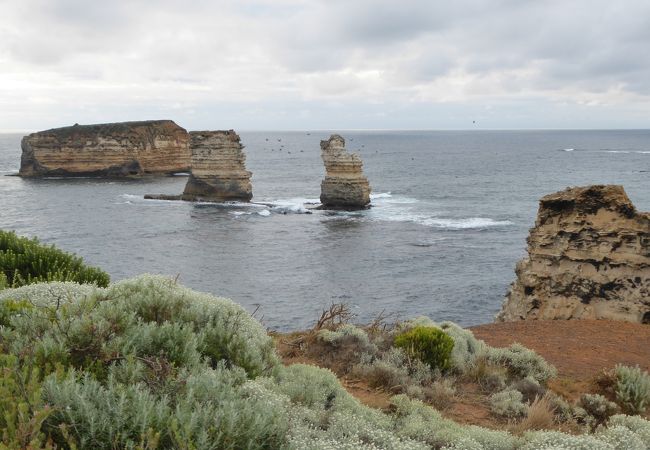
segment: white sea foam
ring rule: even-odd
[[[567,152],[571,152],[575,150],[574,148],[564,148],[563,151]]]
[[[392,196],[391,192],[385,192],[387,193],[382,193],[370,194],[370,198],[371,200],[387,198],[391,198]]]
[[[271,214],[271,212],[267,209],[263,209],[265,210],[258,211],[257,214],[261,216],[270,216]]]
[[[320,203],[319,199],[299,198],[290,198],[286,199],[279,199],[274,201],[268,202],[274,212],[285,214],[289,213],[298,214],[311,214],[311,211],[304,206],[307,205],[312,205]]]
[[[455,218],[445,217],[445,213],[441,211],[427,210],[419,209],[415,206],[407,206],[391,202],[387,204],[377,204],[366,213],[371,220],[398,222],[410,222],[429,227],[454,230],[471,229],[482,229],[496,227],[508,226],[513,224],[510,220],[496,220],[491,218],[481,217]]]

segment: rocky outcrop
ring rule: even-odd
[[[232,130],[228,131],[198,131],[190,133],[191,165],[191,173],[181,198],[182,200],[223,202],[228,201],[250,201],[252,197],[251,173],[245,169],[245,155],[238,135]]]
[[[159,120],[89,125],[75,125],[70,127],[58,128],[31,134],[22,139],[22,154],[19,175],[24,177],[65,176],[123,177],[150,174],[163,174],[188,171],[190,164],[190,156],[187,131],[170,120]]]
[[[496,321],[512,321],[526,319],[608,319],[650,323],[650,213],[638,213],[621,186],[608,185],[570,188],[541,198],[536,224],[528,238],[528,256],[516,265],[516,280],[511,287]]]
[[[335,134],[327,140],[321,141],[321,154],[326,170],[326,175],[321,184],[321,191],[320,200],[324,209],[342,209],[346,210],[365,209],[370,205],[370,188],[369,183],[362,171],[362,162],[359,155],[346,152],[344,138]]]

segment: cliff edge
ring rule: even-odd
[[[511,286],[496,321],[562,319],[606,319],[645,323],[650,323],[650,213],[638,213],[621,186],[611,185],[596,185],[585,187],[574,187],[541,198],[536,222],[528,238],[528,256],[518,263],[515,270],[517,278]]]
[[[30,134],[22,139],[22,154],[19,175],[24,177],[67,176],[124,177],[150,174],[162,174],[188,171],[190,166],[190,156],[187,131],[170,120],[145,121],[73,126],[53,129]]]

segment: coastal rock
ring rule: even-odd
[[[328,139],[321,141],[321,154],[326,170],[326,175],[321,184],[321,192],[320,199],[324,209],[342,209],[347,210],[364,209],[368,207],[370,202],[370,187],[367,179],[362,172],[362,162],[359,155],[346,152],[344,138],[335,134]]]
[[[232,130],[227,131],[200,131],[190,132],[191,166],[191,173],[180,199],[191,201],[240,201],[249,202],[252,197],[251,173],[245,169],[245,155],[238,135]]]
[[[545,319],[607,319],[646,323],[650,323],[650,213],[638,213],[621,186],[611,185],[598,185],[585,187],[575,187],[541,198],[536,224],[528,238],[528,257],[518,263],[515,270],[517,278],[510,288],[496,321],[507,321]]]
[[[24,136],[21,143],[22,151],[21,164],[19,175],[24,177],[65,176],[125,177],[149,174],[164,174],[189,171],[190,157],[187,131],[170,120],[147,121],[86,125],[77,125],[43,131]]]

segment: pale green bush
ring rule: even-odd
[[[644,444],[650,450],[650,421],[649,421],[638,416],[631,416],[619,414],[611,417],[608,423],[608,426],[613,427],[623,426],[635,434]]]
[[[646,372],[642,371],[639,367],[630,367],[621,365],[617,365],[615,371],[617,380],[615,390],[617,400],[623,407],[628,412],[632,414],[642,414],[647,408],[650,403],[650,375]]]
[[[345,324],[334,330],[327,330],[329,329],[320,330],[317,335],[317,339],[336,348],[345,345],[354,345],[358,350],[356,351],[375,355],[379,351],[376,345],[370,341],[368,334],[362,329],[351,324]]]
[[[54,307],[58,304],[74,302],[90,296],[96,292],[103,292],[103,288],[98,288],[91,284],[80,284],[73,282],[51,282],[49,283],[39,283],[27,285],[17,288],[4,290],[0,291],[0,303],[10,299],[13,300],[26,300],[34,306],[45,307]]]
[[[592,418],[593,425],[594,427],[606,422],[609,418],[617,412],[618,408],[616,404],[608,400],[603,396],[599,394],[585,394],[580,397],[579,406]]]
[[[521,417],[525,415],[527,411],[527,407],[525,403],[523,403],[523,397],[522,393],[514,389],[511,388],[494,394],[490,398],[490,408],[493,413],[500,416],[511,418]]]
[[[452,365],[459,373],[466,373],[475,362],[477,358],[485,352],[487,345],[481,340],[476,339],[471,331],[463,328],[453,322],[445,321],[438,326],[454,340],[454,346],[451,357],[452,361]]]
[[[403,349],[397,348],[391,348],[380,357],[376,359],[364,360],[359,364],[353,367],[352,374],[367,380],[371,386],[381,386],[402,392],[412,385],[431,384],[434,374],[428,365],[416,358],[410,358]]]
[[[517,343],[505,348],[493,348],[491,347],[486,350],[486,355],[489,361],[496,364],[501,364],[507,367],[512,376],[519,378],[525,378],[530,376],[540,383],[544,383],[549,379],[557,376],[557,371],[555,367],[546,362],[542,357],[533,351]]]
[[[107,289],[103,298],[128,312],[133,312],[139,320],[161,324],[166,321],[190,325],[197,336],[198,350],[202,356],[209,357],[214,365],[221,360],[245,368],[250,375],[255,376],[266,373],[279,363],[275,354],[272,340],[267,334],[265,329],[240,306],[229,300],[191,290],[176,283],[171,279],[163,276],[141,275],[141,276],[114,284]]]

